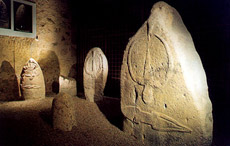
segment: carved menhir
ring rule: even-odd
[[[103,99],[103,93],[107,79],[108,71],[108,63],[106,58],[104,54],[101,49],[96,47],[97,48],[92,48],[88,53],[85,60],[84,67],[83,76],[84,74],[84,90],[86,99],[90,101],[91,102],[98,101]]]
[[[21,84],[22,94],[25,100],[26,99],[30,99],[45,98],[45,86],[43,74],[41,69],[37,62],[34,59],[30,58],[26,65],[23,68],[21,75]]]
[[[64,92],[69,94],[73,96],[76,96],[77,94],[77,84],[75,79],[73,78],[61,76],[59,76],[59,92]]]
[[[176,10],[164,2],[158,2],[153,7],[149,18],[138,31],[130,40],[125,50],[121,72],[121,108],[125,118],[123,127],[125,132],[127,132],[141,140],[147,145],[210,145],[212,140],[212,106],[208,94],[206,78],[200,59],[195,49],[191,36],[184,25],[180,16]]]
[[[53,127],[54,129],[58,129],[64,131],[71,131],[74,125],[75,127],[76,125],[76,117],[74,104],[73,97],[66,93],[59,93],[54,99],[52,105]]]

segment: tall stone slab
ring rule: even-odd
[[[99,101],[103,99],[103,92],[106,84],[108,72],[108,62],[105,55],[104,54],[100,48],[96,47],[94,48],[92,48],[88,53],[86,57],[84,65],[83,74],[84,91],[86,99],[90,101],[91,102]]]
[[[41,69],[38,63],[32,58],[30,58],[28,62],[27,62],[23,68],[21,75],[21,88],[22,94],[25,100],[26,99],[32,99],[45,98],[45,86],[43,74]]]
[[[186,28],[180,16],[176,10],[164,2],[158,2],[152,7],[150,15],[148,19],[130,40],[125,50],[121,72],[121,108],[125,118],[123,127],[125,132],[127,132],[141,140],[147,145],[211,145],[213,124],[212,113],[212,105],[209,98],[206,77],[200,58],[196,51],[190,34]]]

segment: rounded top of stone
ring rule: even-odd
[[[104,54],[101,48],[99,47],[94,47],[92,48],[91,48],[89,52],[92,51],[99,51],[99,52]]]
[[[59,101],[69,101],[70,98],[71,100],[72,96],[64,92],[61,92],[55,96],[54,100]]]
[[[71,109],[73,105],[72,106],[73,102],[72,96],[64,92],[62,92],[58,94],[58,96],[57,94],[53,100],[53,105],[57,106],[58,107],[63,107],[63,106],[67,108],[70,108]]]
[[[28,62],[33,62],[38,63],[32,58],[30,58]]]

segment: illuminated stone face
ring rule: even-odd
[[[180,16],[176,10],[164,2],[158,2],[153,7],[149,18],[131,39],[128,44],[125,51],[123,61],[121,72],[121,108],[125,118],[123,127],[125,131],[133,135],[147,145],[211,145],[212,139],[212,130],[213,126],[212,113],[212,106],[208,94],[208,90],[205,73],[202,64],[194,46],[192,39],[183,22]]]
[[[84,78],[83,77],[84,83],[84,90],[86,99],[92,102],[102,100],[103,96],[103,93],[107,79],[108,71],[108,63],[106,58],[104,54],[100,48],[92,48],[88,53],[85,60],[83,72]]]
[[[31,58],[26,64],[23,68],[21,75],[21,84],[22,94],[25,100],[26,99],[32,99],[45,98],[45,86],[43,74],[41,69],[37,62],[33,59]]]
[[[76,96],[77,94],[77,87],[76,80],[73,78],[61,76],[59,76],[59,92],[62,92],[67,93],[73,96]]]

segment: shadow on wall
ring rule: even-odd
[[[76,64],[72,65],[72,66],[69,72],[68,77],[75,78],[73,79],[77,80],[77,64]]]
[[[6,101],[21,100],[21,98],[19,96],[19,86],[16,75],[15,76],[15,71],[14,69],[8,61],[3,61],[0,68],[0,100],[2,101]]]
[[[56,95],[59,91],[59,83],[60,67],[58,58],[55,52],[53,51],[44,51],[39,55],[43,57],[40,59],[39,59],[38,63],[40,66],[43,72],[45,82],[46,92],[46,96],[49,96],[56,92]]]
[[[69,72],[68,77],[74,78],[76,80],[76,84],[77,90],[78,92],[78,87],[77,83],[78,85],[77,78],[77,64],[73,64]]]

